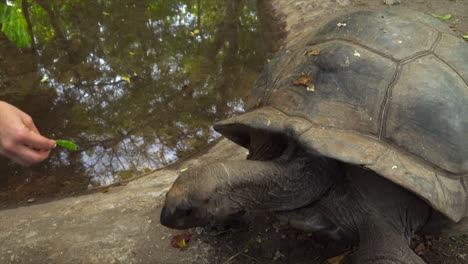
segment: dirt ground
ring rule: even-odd
[[[254,212],[244,218],[235,226],[223,231],[199,228],[182,231],[168,230],[157,228],[157,230],[162,231],[161,236],[162,247],[168,248],[163,259],[159,263],[179,263],[242,264],[246,263],[259,264],[273,263],[296,264],[327,264],[341,264],[350,263],[348,255],[352,252],[353,248],[339,244],[324,237],[319,234],[307,233],[288,227],[277,220],[272,216],[258,212]],[[457,237],[445,238],[426,236],[414,238],[412,247],[428,264],[457,264],[468,263],[468,235],[465,234]],[[185,250],[169,247],[173,235],[188,233],[193,235]],[[208,255],[201,253],[209,251]]]

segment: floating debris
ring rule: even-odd
[[[357,50],[354,50],[354,54],[353,55],[357,57],[360,57],[361,56],[360,52],[359,54]]]
[[[200,31],[199,29],[195,29],[195,30],[189,33],[191,37],[194,37],[201,32]]]
[[[130,78],[128,77],[123,76],[123,77],[120,78],[130,84],[131,82]]]
[[[348,25],[345,23],[340,23],[342,22],[336,24],[338,25],[336,26],[341,27],[345,27]]]

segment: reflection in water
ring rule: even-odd
[[[265,6],[268,1],[164,0],[79,1],[69,0],[63,1],[35,0],[22,7],[35,41],[30,48],[19,49],[0,33],[0,99],[11,103],[31,115],[42,134],[54,139],[66,139],[77,143],[79,149],[76,153],[56,148],[48,161],[30,168],[22,168],[0,157],[0,200],[20,200],[56,193],[71,193],[91,187],[114,182],[164,166],[210,142],[218,136],[210,127],[213,122],[233,115],[243,110],[243,102],[263,65],[275,48],[271,35],[272,19]]]

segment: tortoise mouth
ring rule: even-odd
[[[174,229],[184,229],[196,227],[213,227],[227,225],[240,217],[245,214],[245,210],[236,210],[229,214],[221,216],[213,215],[208,216],[210,213],[198,214],[195,210],[188,212],[181,212],[177,209],[172,212],[167,206],[163,206],[160,216],[160,220],[161,224],[167,227]]]

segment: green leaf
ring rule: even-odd
[[[9,6],[3,3],[0,3],[0,22],[2,25],[1,31],[17,46],[21,48],[27,46],[31,44],[31,38],[28,32],[27,23],[25,19],[22,14],[21,9],[14,6]]]
[[[44,76],[40,81],[41,83],[47,81],[48,80],[48,76]]]
[[[66,148],[70,150],[76,151],[77,150],[77,146],[73,142],[66,140],[56,140],[56,144]]]
[[[438,18],[445,20],[447,20],[451,18],[452,16],[449,12],[448,14],[442,15],[432,14],[433,17]]]
[[[180,170],[180,172],[184,172],[188,170],[188,168],[184,168]]]
[[[468,39],[468,35],[462,35],[462,38],[467,39]]]

